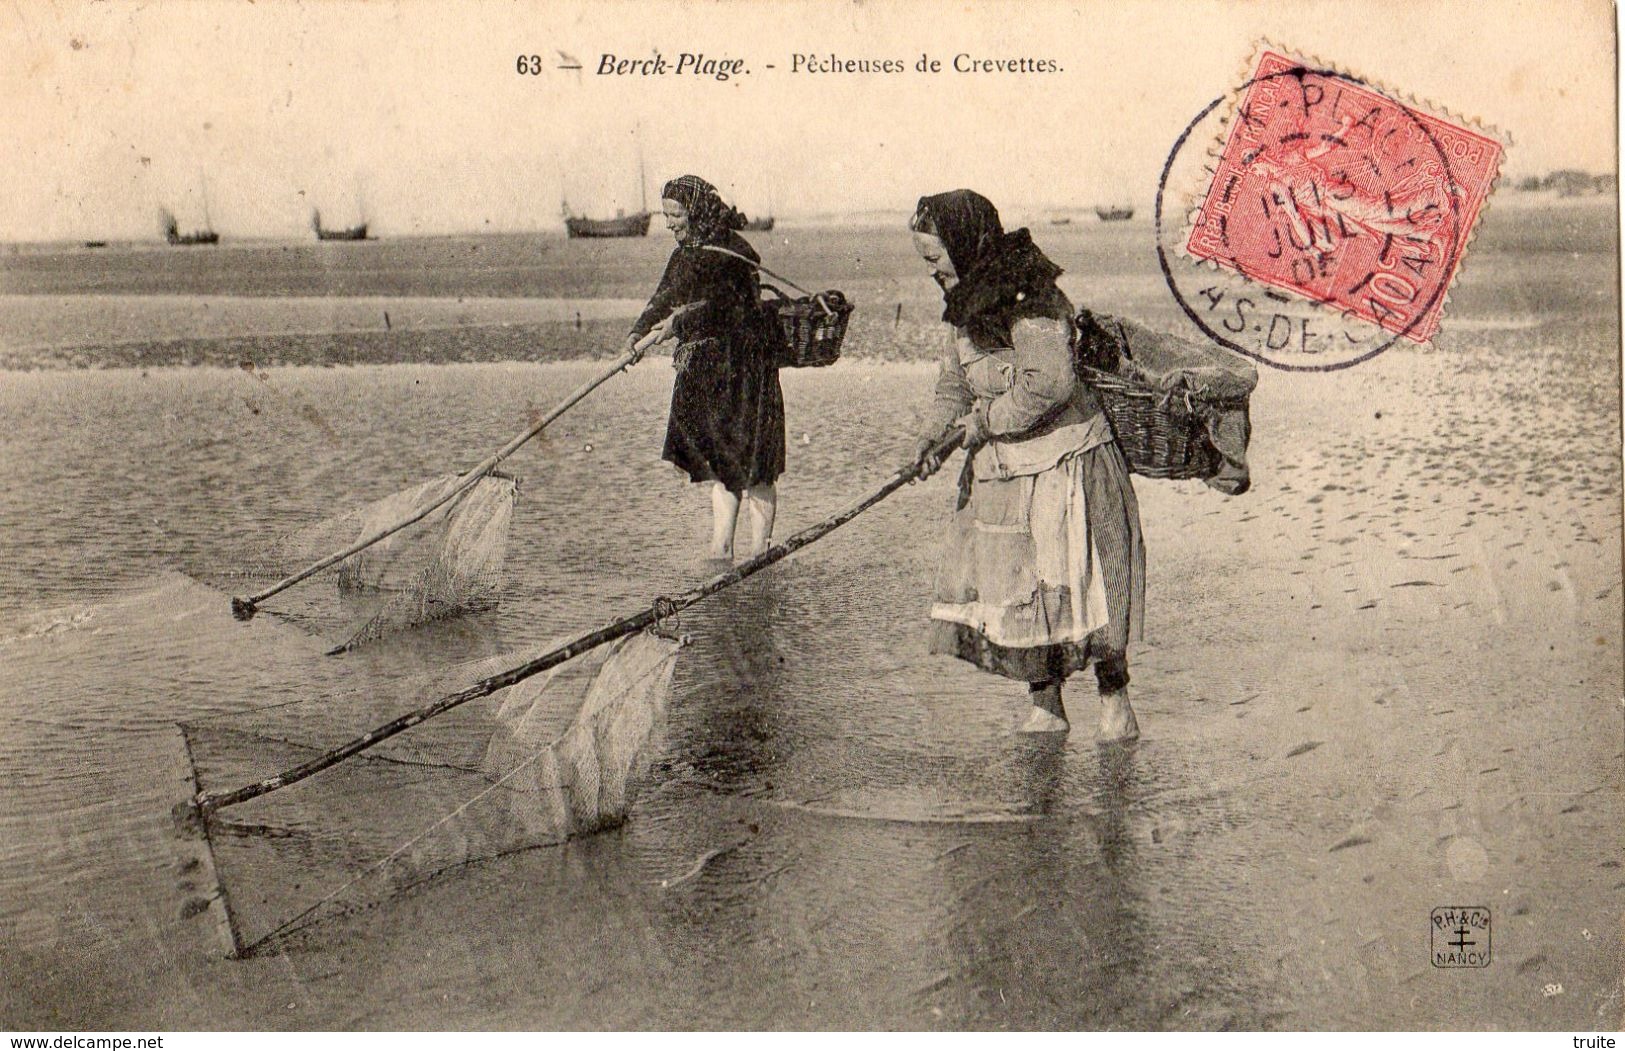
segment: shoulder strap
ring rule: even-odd
[[[761,272],[793,289],[805,296],[810,297],[814,295],[787,278],[774,272],[764,265],[744,255],[717,245],[706,244],[698,246],[704,250],[712,251],[729,256],[745,262]]]

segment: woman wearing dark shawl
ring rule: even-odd
[[[1128,695],[1127,645],[1140,636],[1144,589],[1144,550],[1136,501],[1125,462],[1095,393],[1077,380],[1072,362],[1073,306],[1054,281],[1062,271],[1033,244],[1027,229],[1005,233],[994,205],[974,191],[958,190],[921,199],[911,223],[916,248],[945,294],[945,319],[955,331],[943,357],[928,426],[919,446],[922,465],[929,474],[941,464],[926,451],[952,426],[964,427],[968,454],[931,609],[933,652],[952,654],[998,675],[1027,682],[1032,706],[1022,732],[1064,732],[1069,729],[1060,689],[1068,675],[1094,662],[1101,704],[1100,739],[1129,741],[1139,733]]]
[[[770,545],[776,507],[775,481],[785,467],[785,416],[775,357],[776,323],[759,309],[758,253],[737,233],[746,219],[722,201],[711,183],[687,174],[667,183],[662,192],[664,219],[677,242],[658,287],[628,336],[628,349],[652,330],[680,342],[673,359],[676,371],[663,458],[687,473],[693,482],[710,484],[713,510],[712,558],[731,559],[740,504],[745,505],[752,556]]]

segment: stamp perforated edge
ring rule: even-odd
[[[1275,52],[1310,69],[1347,77],[1415,112],[1467,129],[1493,140],[1502,148],[1472,223],[1462,232],[1456,265],[1438,307],[1438,331],[1426,342],[1430,344],[1445,334],[1452,291],[1466,271],[1470,251],[1499,186],[1508,153],[1514,147],[1512,136],[1500,127],[1399,90],[1381,78],[1372,78],[1343,65],[1279,43],[1268,37],[1260,37],[1238,67],[1231,86],[1227,86],[1217,132],[1202,151],[1201,177],[1194,186],[1183,188],[1175,204],[1180,221],[1172,226],[1178,233],[1174,247],[1180,259],[1216,274],[1223,273],[1253,284],[1253,280],[1221,266],[1217,261],[1189,252],[1189,244],[1198,210],[1210,191],[1225,149],[1239,104],[1265,53]],[[1330,317],[1341,313],[1309,297],[1296,297]]]

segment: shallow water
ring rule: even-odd
[[[459,871],[354,922],[337,921],[288,952],[241,964],[187,962],[200,933],[175,915],[188,894],[172,873],[167,808],[180,797],[174,720],[373,684],[564,634],[642,607],[710,574],[699,558],[707,501],[655,457],[670,378],[658,361],[623,376],[513,462],[523,479],[501,612],[441,625],[337,659],[264,613],[248,627],[193,608],[196,586],[154,576],[177,568],[207,579],[246,558],[268,533],[471,461],[590,372],[590,365],[276,369],[265,380],[223,369],[9,374],[0,460],[13,465],[1,516],[0,621],[15,655],[0,677],[8,724],[0,759],[18,773],[5,788],[0,917],[32,976],[13,996],[16,1017],[174,1025],[873,1026],[1185,1028],[1405,1024],[1471,1026],[1588,1017],[1604,996],[1616,935],[1579,957],[1523,945],[1524,978],[1562,961],[1572,999],[1498,1008],[1484,985],[1471,995],[1436,983],[1414,941],[1433,898],[1489,893],[1482,880],[1505,879],[1541,937],[1574,923],[1604,932],[1617,895],[1618,783],[1548,771],[1554,753],[1618,769],[1610,743],[1583,731],[1617,693],[1617,477],[1604,454],[1573,490],[1565,551],[1589,605],[1443,579],[1460,604],[1500,602],[1501,617],[1573,617],[1570,635],[1608,645],[1553,658],[1578,683],[1556,730],[1472,765],[1491,740],[1421,729],[1429,714],[1479,706],[1497,693],[1472,629],[1492,608],[1397,605],[1367,632],[1357,602],[1407,603],[1376,551],[1399,543],[1418,558],[1459,548],[1460,533],[1424,496],[1450,490],[1423,477],[1386,482],[1364,425],[1303,429],[1302,398],[1351,416],[1364,394],[1304,382],[1274,384],[1260,400],[1259,489],[1229,502],[1195,485],[1141,483],[1151,557],[1150,638],[1135,664],[1145,741],[1132,750],[1098,749],[1087,738],[1089,690],[1069,693],[1081,729],[1065,744],[1017,741],[1021,689],[923,652],[925,587],[949,481],[906,488],[820,545],[683,615],[694,641],[679,664],[668,729],[645,797],[620,831]],[[781,487],[780,537],[848,503],[883,478],[904,449],[931,372],[919,366],[844,366],[784,376],[791,429],[790,470]],[[1443,861],[1446,830],[1487,849],[1492,875],[1444,885],[1418,877]],[[1353,589],[1317,561],[1320,585],[1294,575],[1298,551],[1370,552]],[[1527,480],[1479,486],[1484,516],[1526,531],[1537,512],[1514,502]],[[1372,486],[1358,530],[1336,524],[1318,480]],[[1419,355],[1394,359],[1369,382],[1468,383]],[[1317,928],[1359,932],[1359,951],[1312,972]],[[1564,810],[1571,822],[1535,854],[1536,830]],[[1368,984],[1317,1000],[1317,975]],[[1307,584],[1326,612],[1289,613]],[[1419,504],[1386,531],[1378,507]],[[1513,698],[1493,702],[1502,722],[1526,718]],[[102,1001],[88,995],[85,977],[125,991]],[[1300,514],[1315,523],[1270,543]]]
[[[186,792],[175,721],[363,689],[387,711],[424,675],[600,623],[702,580],[708,501],[658,458],[671,373],[659,358],[608,384],[510,461],[522,479],[501,610],[423,629],[336,659],[271,611],[242,626],[195,579],[225,584],[272,536],[477,460],[594,371],[584,363],[0,372],[0,770],[0,936],[6,947],[0,1022],[92,1028],[874,1027],[879,1028],[1590,1028],[1619,1017],[1622,781],[1617,328],[1611,246],[1535,216],[1498,221],[1493,210],[1450,307],[1444,351],[1400,349],[1338,377],[1265,376],[1254,402],[1254,491],[1228,500],[1193,483],[1137,482],[1151,562],[1146,642],[1132,660],[1144,740],[1132,749],[1099,749],[1089,740],[1091,689],[1083,676],[1067,692],[1078,730],[1064,743],[1017,740],[1023,690],[924,651],[926,591],[952,479],[907,488],[807,551],[688,612],[669,719],[645,794],[622,830],[462,869],[260,959],[214,961],[200,920],[181,911],[205,887],[175,864],[168,809]],[[7,258],[2,290],[323,295],[637,295],[653,279],[663,244],[581,247],[498,239],[220,252],[229,268],[159,251]],[[845,506],[896,466],[931,383],[926,365],[846,363],[784,374],[790,438],[779,537]],[[1154,321],[1165,308],[1139,223],[1038,232],[1069,270],[1068,286]],[[787,229],[785,253],[870,303],[903,302],[905,326],[932,306],[901,241]],[[1484,973],[1435,970],[1426,952],[1431,908],[1494,905],[1497,963]],[[428,361],[466,357],[458,330],[421,333]],[[882,315],[853,336],[883,344],[895,319]],[[497,333],[486,350],[514,357],[513,338]]]

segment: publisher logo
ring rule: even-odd
[[[1438,907],[1432,910],[1430,925],[1433,966],[1441,968],[1483,968],[1489,965],[1491,958],[1491,914],[1489,908],[1480,906]]]

